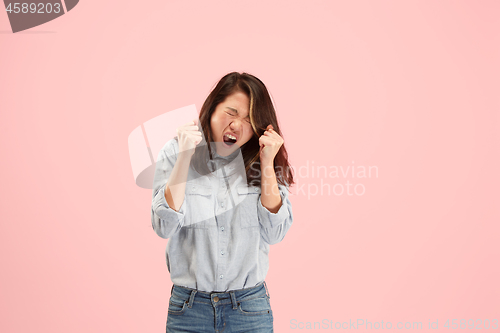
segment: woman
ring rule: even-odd
[[[177,137],[167,142],[158,155],[153,188],[152,213],[152,226],[160,237],[169,239],[166,251],[167,266],[173,283],[168,309],[167,332],[273,332],[273,318],[265,279],[269,266],[269,245],[281,242],[293,222],[292,208],[288,195],[288,187],[294,183],[286,151],[270,96],[263,82],[251,74],[233,72],[224,76],[206,99],[200,112],[200,118],[177,128]]]

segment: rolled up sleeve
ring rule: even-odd
[[[282,203],[279,209],[276,213],[272,213],[262,205],[260,195],[258,201],[258,214],[261,227],[261,234],[263,239],[270,245],[278,243],[282,241],[293,222],[293,217],[292,206],[290,201],[288,188],[278,183],[278,186]]]
[[[165,190],[168,179],[176,162],[176,153],[173,140],[170,140],[159,152],[156,164],[153,186],[153,193],[151,213],[152,226],[157,235],[165,239],[170,237],[182,227],[185,214],[185,199],[178,212],[168,206],[165,196]]]

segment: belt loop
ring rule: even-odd
[[[197,292],[197,290],[192,290],[191,293],[188,304],[189,309],[190,308],[192,308],[192,303],[193,305],[195,295]]]
[[[267,286],[265,280],[263,283],[266,290],[266,294],[270,299],[270,297]]]
[[[233,309],[236,310],[237,308],[237,302],[234,291],[230,291],[231,300],[233,305]]]

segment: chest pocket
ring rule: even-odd
[[[190,184],[189,181],[186,185],[185,197],[187,206],[184,222],[184,228],[206,229],[211,225],[215,225],[215,219],[212,188],[212,186],[203,184]]]
[[[239,202],[238,206],[239,217],[241,228],[259,227],[259,223],[257,207],[258,203],[259,196],[261,193],[260,187],[242,185],[237,187],[238,196]]]

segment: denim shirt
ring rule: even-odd
[[[177,158],[179,146],[176,137],[166,143],[158,155],[155,171],[151,212],[152,226],[157,235],[168,240],[166,251],[166,262],[173,284],[207,292],[218,292],[253,287],[264,281],[269,267],[269,246],[282,241],[293,221],[292,209],[287,187],[278,183],[282,204],[277,213],[272,213],[261,204],[261,188],[247,185],[243,161],[240,148],[226,158],[214,153],[215,171],[206,175],[199,175],[191,165],[189,169],[184,200],[178,212],[171,209],[166,201],[164,193],[166,184]]]

